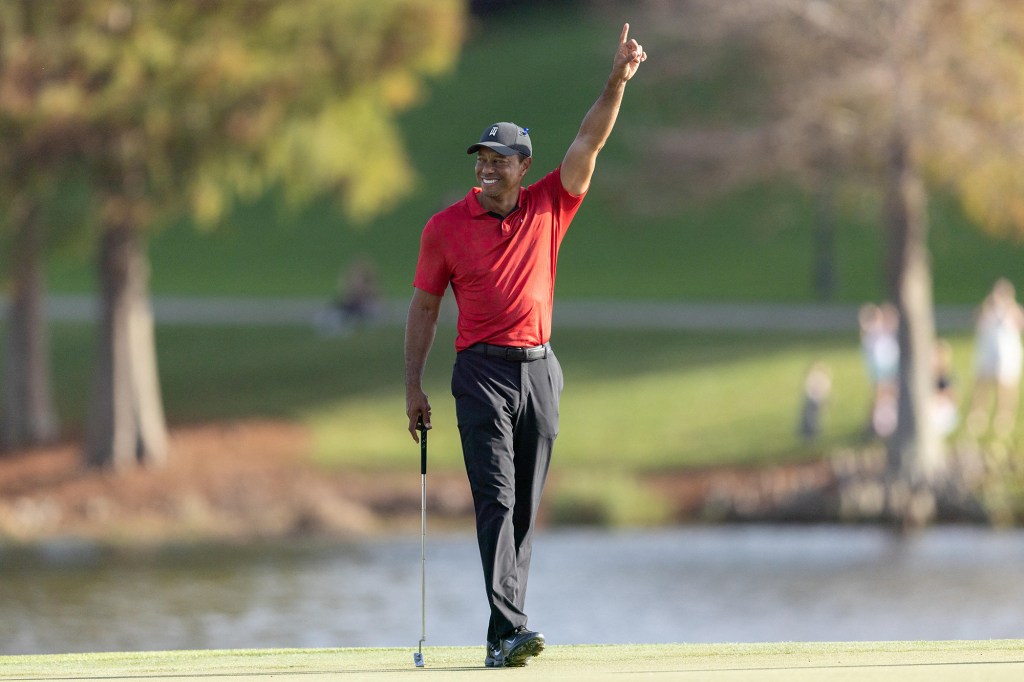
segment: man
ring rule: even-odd
[[[629,24],[623,25],[610,76],[600,96],[587,113],[560,166],[525,190],[521,184],[532,163],[532,144],[527,129],[505,121],[488,127],[466,153],[475,154],[477,186],[462,200],[433,216],[423,230],[405,336],[406,407],[409,431],[418,443],[417,424],[430,428],[431,407],[422,387],[423,370],[434,339],[442,296],[450,284],[459,309],[452,386],[465,463],[474,501],[477,534],[490,610],[485,661],[487,667],[520,667],[544,649],[544,635],[526,629],[525,599],[535,519],[558,427],[558,403],[563,384],[561,369],[549,343],[558,248],[589,187],[598,154],[612,131],[627,83],[647,56],[636,40],[627,40]]]

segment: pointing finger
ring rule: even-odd
[[[629,24],[625,23],[622,30],[620,37],[620,44],[626,45],[629,28]]]

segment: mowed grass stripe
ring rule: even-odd
[[[846,334],[695,333],[667,331],[558,329],[553,341],[566,378],[555,467],[561,471],[654,472],[709,465],[758,465],[812,458],[857,442],[866,418],[870,394],[855,329]],[[310,328],[170,327],[156,329],[165,406],[170,424],[253,418],[280,418],[307,424],[314,434],[312,456],[324,466],[375,471],[404,469],[417,452],[406,430],[402,376],[402,330],[395,328],[375,329],[343,338],[320,338]],[[80,432],[91,377],[94,329],[87,325],[59,324],[52,327],[58,408],[68,433]],[[426,372],[425,387],[432,401],[435,431],[431,436],[433,470],[463,470],[449,381],[454,357],[452,329],[440,329]],[[808,448],[797,435],[803,375],[814,360],[824,361],[832,370],[833,388],[821,441]],[[953,336],[956,390],[965,405],[971,390],[973,341],[969,335]]]

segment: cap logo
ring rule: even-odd
[[[497,135],[498,130],[498,126],[493,126],[495,127],[492,127],[489,133],[489,137],[493,137]]]

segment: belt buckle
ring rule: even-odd
[[[507,347],[505,354],[505,359],[509,361],[524,362],[527,358],[527,348],[511,347]]]

